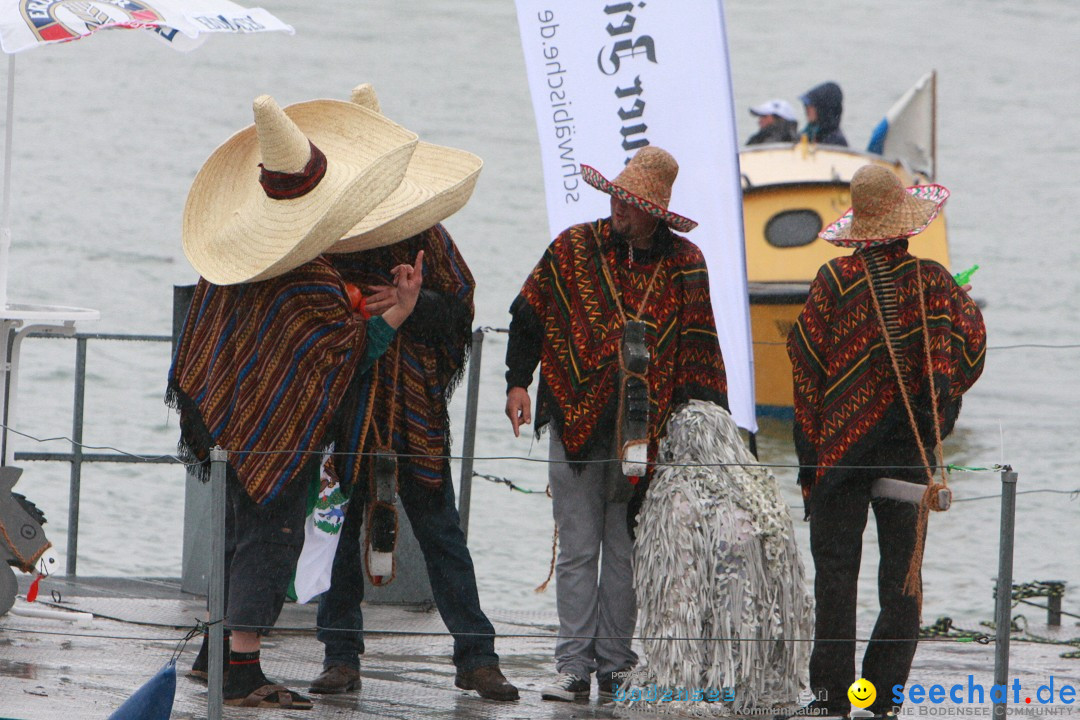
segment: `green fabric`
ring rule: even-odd
[[[370,370],[377,359],[383,355],[388,348],[396,333],[395,329],[389,326],[381,316],[374,316],[367,322],[367,342],[364,355],[357,369],[357,374],[362,374]]]

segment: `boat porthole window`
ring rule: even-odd
[[[766,224],[764,234],[768,243],[776,247],[785,248],[797,247],[807,245],[813,242],[823,227],[822,218],[817,212],[811,209],[784,210],[771,217]]]

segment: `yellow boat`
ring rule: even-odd
[[[746,256],[755,369],[756,400],[759,415],[792,416],[793,396],[791,366],[786,351],[787,336],[806,300],[809,286],[821,265],[832,258],[851,253],[816,237],[818,232],[850,208],[849,184],[854,171],[870,162],[890,168],[907,186],[931,182],[927,176],[907,170],[905,164],[887,161],[884,157],[843,147],[809,145],[804,140],[798,144],[762,145],[740,151]],[[944,212],[916,240],[918,256],[932,259],[950,267]]]

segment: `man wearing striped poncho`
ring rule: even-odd
[[[856,596],[863,534],[870,506],[874,509],[880,541],[879,599],[881,610],[863,660],[861,675],[879,690],[871,711],[880,715],[892,707],[890,687],[905,684],[918,640],[921,592],[921,551],[926,523],[919,506],[882,497],[871,498],[871,482],[882,477],[925,483],[931,481],[941,439],[951,431],[960,410],[961,397],[979,377],[984,364],[985,329],[979,308],[941,265],[909,254],[907,238],[928,227],[949,194],[938,184],[905,188],[889,169],[872,165],[861,168],[851,180],[852,210],[820,234],[824,239],[856,252],[824,264],[811,285],[808,300],[787,341],[793,367],[795,420],[794,438],[800,464],[799,479],[810,524],[817,607],[814,648],[810,666],[811,686],[829,715],[848,712],[847,690],[855,680]]]

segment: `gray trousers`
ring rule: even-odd
[[[619,462],[570,464],[567,460],[564,446],[552,427],[549,457],[549,480],[553,502],[553,512],[559,535],[559,548],[555,576],[560,631],[555,650],[557,672],[588,678],[593,671],[602,674],[634,667],[638,658],[631,648],[637,614],[632,567],[632,544],[626,521],[629,481],[620,473]],[[596,459],[617,457],[613,446],[599,452]]]

